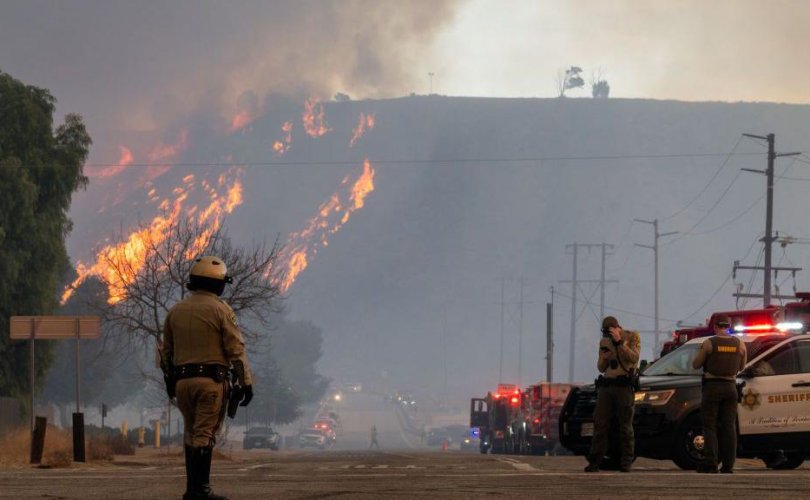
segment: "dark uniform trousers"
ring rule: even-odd
[[[223,420],[226,407],[224,403],[225,393],[225,386],[223,382],[218,382],[208,377],[195,377],[179,380],[176,385],[177,404],[184,418],[184,444],[196,448],[210,447],[214,445],[216,434]]]
[[[715,469],[720,461],[725,469],[731,469],[735,463],[737,444],[736,424],[737,406],[737,391],[735,381],[719,379],[703,379],[701,411],[704,437],[704,455],[706,466]]]
[[[608,451],[608,442],[611,420],[614,416],[618,422],[620,437],[620,450],[622,463],[630,464],[634,455],[634,431],[633,426],[634,404],[634,389],[628,385],[607,385],[598,387],[596,407],[594,413],[594,431],[590,453],[588,457],[589,462],[598,464]]]

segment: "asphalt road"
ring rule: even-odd
[[[482,455],[473,453],[424,451],[262,451],[234,453],[232,458],[215,460],[212,482],[217,492],[235,499],[266,498],[299,499],[332,498],[475,498],[496,495],[507,498],[611,498],[730,498],[810,498],[810,468],[806,465],[795,471],[769,471],[756,461],[742,460],[735,475],[701,475],[676,469],[670,462],[639,459],[632,473],[606,472],[587,474],[581,471],[584,463],[581,457],[529,457]],[[67,469],[28,469],[0,471],[0,498],[110,498],[133,499],[179,498],[184,489],[184,471],[179,453],[170,455],[149,450],[112,464],[83,466]]]
[[[757,498],[810,498],[810,461],[795,471],[770,471],[757,460],[739,460],[735,475],[704,475],[678,470],[672,462],[638,459],[632,473],[606,472],[587,474],[583,472],[584,459],[578,456],[531,457],[466,453],[455,450],[443,452],[423,446],[413,424],[419,422],[419,414],[405,413],[379,396],[367,394],[348,395],[338,407],[342,423],[337,445],[332,450],[242,450],[235,440],[220,448],[213,466],[212,483],[216,491],[233,499],[271,498],[290,499],[347,498],[473,498],[497,496],[501,498]],[[184,490],[185,480],[182,454],[175,446],[172,450],[147,448],[139,449],[135,456],[121,456],[111,463],[78,464],[64,469],[25,468],[0,471],[0,498],[135,499],[180,498]],[[382,450],[368,450],[370,425],[376,425]]]

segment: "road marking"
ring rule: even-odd
[[[537,471],[538,469],[527,463],[521,462],[515,459],[507,457],[497,457],[496,460],[513,466],[515,469],[523,471]]]

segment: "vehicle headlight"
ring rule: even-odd
[[[670,390],[654,391],[640,391],[635,393],[634,400],[635,404],[647,404],[655,406],[665,405],[675,393],[675,389],[668,389]]]

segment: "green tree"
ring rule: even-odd
[[[20,396],[29,392],[29,355],[27,342],[11,342],[7,335],[9,317],[13,315],[39,315],[51,313],[58,306],[58,291],[70,266],[64,241],[72,226],[68,213],[73,192],[86,185],[87,179],[83,174],[83,165],[92,142],[79,115],[68,114],[63,124],[54,129],[53,117],[55,100],[46,89],[28,86],[0,71],[0,277],[0,360],[0,395]],[[38,342],[36,384],[41,384],[53,355],[53,343]]]

